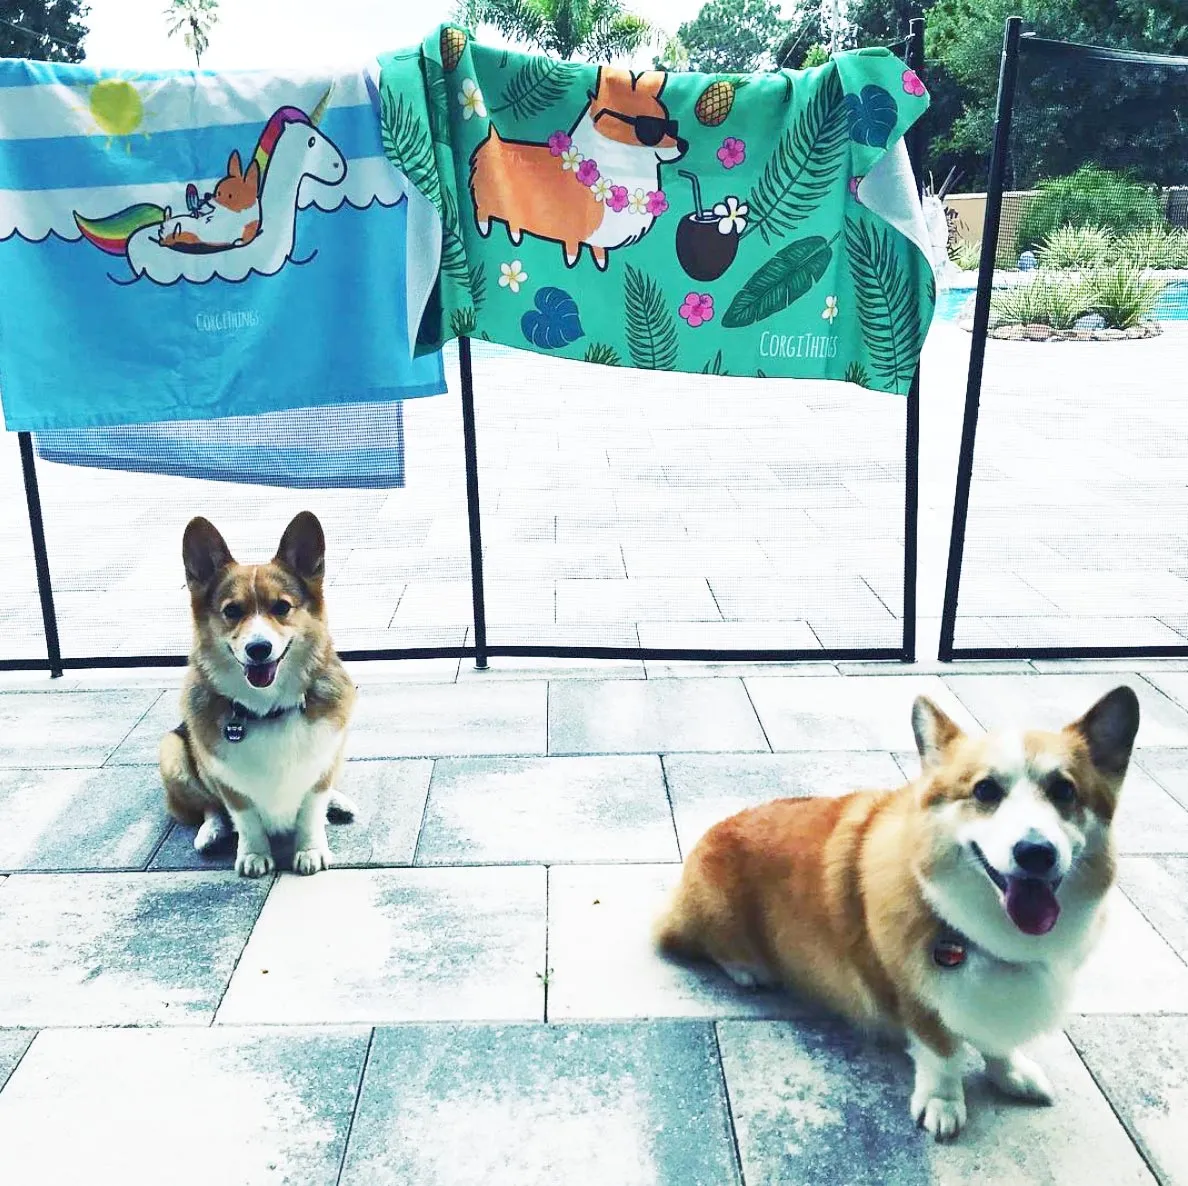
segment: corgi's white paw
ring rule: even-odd
[[[476,225],[480,236],[485,237],[489,236],[490,232],[490,219],[478,219]]]
[[[523,232],[520,230],[514,230],[509,227],[509,237],[513,245],[519,245],[522,240],[522,236]]]
[[[987,1077],[1003,1093],[1014,1098],[1042,1105],[1050,1105],[1054,1099],[1054,1092],[1051,1083],[1040,1066],[1022,1054],[1016,1052],[1003,1059],[986,1057]]]
[[[272,855],[253,852],[241,852],[236,856],[235,870],[239,875],[250,878],[260,878],[273,872],[275,868],[275,863]]]
[[[963,1095],[953,1098],[930,1095],[918,1089],[912,1096],[911,1112],[916,1125],[923,1128],[937,1141],[950,1140],[957,1136],[966,1123],[967,1111]]]
[[[328,795],[327,806],[327,818],[336,823],[348,823],[353,821],[358,813],[357,805],[350,797],[337,790],[331,790]]]
[[[217,812],[207,815],[203,823],[199,828],[193,840],[193,846],[197,852],[204,854],[219,845],[233,830],[229,819],[221,813]]]
[[[293,865],[293,872],[302,876],[308,876],[331,867],[332,859],[329,850],[324,848],[308,848],[297,851],[294,856]]]

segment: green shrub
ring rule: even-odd
[[[1119,265],[1093,275],[1088,285],[1092,290],[1092,310],[1100,314],[1109,328],[1128,329],[1150,318],[1155,306],[1167,286],[1164,280],[1144,278],[1141,268]]]
[[[952,248],[949,253],[951,259],[955,266],[964,271],[978,270],[980,264],[981,248],[980,243],[969,243],[961,239]]]
[[[1032,282],[1003,289],[994,293],[991,306],[991,322],[994,327],[1015,324],[1033,324],[1044,325],[1056,330],[1070,330],[1078,318],[1095,309],[1096,291],[1093,286],[1084,282],[1074,284],[1038,275]]]
[[[1109,262],[1129,265],[1139,268],[1166,269],[1188,269],[1188,230],[1179,228],[1147,227],[1118,237],[1114,242]]]
[[[1104,267],[1111,261],[1114,242],[1113,236],[1105,229],[1092,225],[1076,227],[1068,223],[1050,234],[1036,252],[1039,264],[1047,268],[1070,270]]]
[[[1154,190],[1119,173],[1111,172],[1087,163],[1070,175],[1040,182],[1037,193],[1024,207],[1019,221],[1017,247],[1019,251],[1034,250],[1058,229],[1068,225],[1076,227],[1096,226],[1122,234],[1138,229],[1164,225],[1161,199]]]

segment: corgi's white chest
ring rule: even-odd
[[[212,772],[215,777],[251,801],[269,834],[292,830],[302,803],[314,786],[331,768],[343,743],[344,731],[328,720],[310,722],[297,710],[275,720],[250,720],[246,722],[243,740],[233,743],[222,740],[211,760]]]
[[[963,964],[955,968],[931,968],[927,984],[928,999],[947,1028],[984,1053],[1003,1056],[1038,1035],[1060,1028],[1073,981],[1066,966],[1039,962],[1024,964],[1004,963],[971,946]]]
[[[636,242],[652,227],[656,217],[645,208],[639,209],[639,200],[646,202],[648,196],[660,188],[658,165],[654,149],[640,145],[625,144],[610,140],[597,132],[587,121],[575,131],[573,143],[585,159],[593,159],[598,167],[600,176],[611,186],[623,186],[627,191],[628,197],[637,199],[635,205],[630,204],[617,211],[605,203],[601,223],[585,241],[596,247],[613,248]]]

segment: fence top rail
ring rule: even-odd
[[[1188,69],[1188,56],[1163,55],[1043,38],[1031,33],[1024,33],[1020,39],[1020,48],[1028,53],[1052,59],[1070,59],[1093,60],[1133,64],[1137,63],[1158,66]]]

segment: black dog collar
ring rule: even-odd
[[[304,700],[298,704],[278,707],[265,714],[259,714],[237,701],[232,701],[230,714],[223,731],[227,741],[233,743],[241,742],[246,734],[246,725],[249,720],[274,720],[294,711],[304,711]]]

